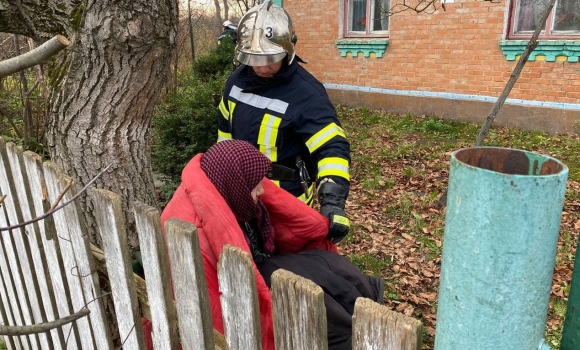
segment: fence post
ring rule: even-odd
[[[320,287],[311,281],[286,270],[278,269],[272,275],[272,302],[275,342],[277,350],[294,350],[298,349],[319,350],[328,350],[326,309],[324,303],[324,293]]]
[[[220,255],[218,263],[218,279],[220,292],[222,293],[220,297],[223,317],[225,338],[229,349],[261,350],[261,333],[256,282],[251,257],[239,248],[226,245]]]

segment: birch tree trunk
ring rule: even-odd
[[[46,135],[51,159],[63,167],[64,171],[78,182],[79,188],[91,180],[101,170],[111,164],[110,169],[96,181],[96,187],[110,190],[122,196],[129,243],[134,248],[138,246],[133,215],[128,215],[133,201],[138,200],[157,207],[150,161],[150,123],[153,111],[169,74],[171,59],[175,48],[178,7],[177,0],[26,0],[0,0],[0,31],[22,34],[40,41],[48,39],[55,34],[64,34],[72,43],[50,69],[51,96]],[[100,245],[95,225],[91,196],[85,196],[81,203],[92,242]]]

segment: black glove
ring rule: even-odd
[[[348,193],[347,189],[331,181],[321,183],[318,189],[318,197],[320,205],[320,213],[329,219],[330,223],[328,238],[332,239],[333,243],[338,243],[348,234],[350,227],[350,221],[344,210],[345,203]]]

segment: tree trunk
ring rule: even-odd
[[[122,195],[129,240],[131,247],[138,247],[131,206],[136,199],[157,208],[150,158],[150,123],[153,111],[169,73],[171,58],[175,46],[177,19],[177,2],[173,0],[94,0],[87,3],[82,27],[71,51],[68,63],[70,68],[51,104],[52,108],[49,114],[48,137],[51,158],[64,168],[65,172],[82,184],[88,183],[100,170],[111,164],[111,168],[95,184],[100,188],[105,188]],[[83,202],[83,209],[92,241],[100,245],[93,214],[94,205],[89,195]]]
[[[229,7],[228,0],[224,0],[223,2],[224,12],[224,18],[225,20],[229,20]]]
[[[19,73],[20,83],[19,88],[21,101],[23,108],[22,118],[23,120],[23,142],[25,146],[29,145],[31,129],[31,109],[30,100],[28,92],[28,81],[22,69]],[[18,35],[13,35],[13,41],[16,55],[19,56],[21,53],[19,40]]]
[[[220,26],[222,25],[224,21],[222,18],[221,12],[221,8],[220,1],[218,0],[214,0],[215,11],[216,21],[218,22]],[[221,32],[221,27],[220,30]]]
[[[76,180],[79,189],[105,167],[111,165],[110,169],[95,182],[97,187],[110,190],[122,196],[130,246],[134,248],[138,246],[131,204],[137,200],[157,207],[150,161],[150,123],[154,107],[169,75],[170,65],[176,42],[178,6],[177,0],[32,0],[25,1],[0,0],[0,31],[20,34],[43,41],[57,34],[63,34],[72,41],[70,47],[59,55],[60,60],[51,67],[50,79],[51,95],[47,127],[47,142],[52,160],[62,166],[64,172]],[[90,196],[85,196],[81,203],[91,240],[100,245],[93,215],[94,205]]]

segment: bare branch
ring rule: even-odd
[[[72,186],[72,182],[69,178],[69,180],[67,180],[67,184],[63,190],[61,192],[53,204],[50,209],[51,210],[55,209],[58,204],[62,199],[66,193],[70,188]]]
[[[91,312],[88,309],[84,308],[77,312],[54,321],[38,324],[33,325],[17,326],[10,326],[0,325],[0,335],[7,336],[16,336],[43,333],[47,332],[55,328],[60,327],[64,325],[86,316]]]
[[[112,166],[109,165],[100,172],[90,181],[74,196],[68,201],[64,203],[60,206],[53,209],[51,209],[44,214],[28,221],[23,222],[18,224],[6,227],[0,227],[0,232],[7,231],[25,226],[42,220],[51,215],[55,212],[63,208],[71,203],[83,194],[89,187],[91,185],[106,171]],[[65,192],[69,189],[68,185],[59,196],[56,202],[57,203]]]
[[[530,55],[538,45],[537,39],[544,28],[547,19],[555,3],[555,0],[550,0],[533,34],[515,67],[502,93],[496,102],[494,106],[488,115],[486,121],[480,130],[474,146],[481,146],[487,134],[492,123],[516,82],[522,70]]]
[[[3,77],[44,62],[49,58],[68,46],[70,43],[63,35],[56,35],[51,39],[34,49],[24,54],[0,62],[0,77]]]
[[[439,0],[421,0],[417,3],[413,2],[414,5],[407,4],[407,0],[403,0],[403,1],[394,5],[388,10],[384,11],[385,15],[389,16],[406,11],[412,11],[418,13],[422,13],[433,14],[440,8],[436,5]],[[444,2],[441,2],[441,7],[445,10]]]

